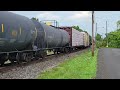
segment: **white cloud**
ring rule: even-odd
[[[41,13],[36,16],[36,17],[40,19],[38,20],[58,20],[59,21],[61,19],[59,15],[55,15],[53,12],[49,12],[45,11],[47,12],[39,12]]]
[[[60,22],[64,22],[75,21],[79,21],[77,22],[82,21],[89,21],[87,22],[91,21],[91,19],[92,15],[90,11],[68,11],[64,12],[66,11],[61,12],[62,13],[61,15],[59,14],[60,12],[54,11],[39,11],[39,14],[35,16],[38,18],[40,19],[38,20],[56,20]]]
[[[42,12],[38,12],[41,13],[36,16],[41,20],[41,19],[44,20],[57,20],[58,21],[60,26],[68,26],[79,25],[81,29],[82,28],[84,30],[88,30],[89,34],[91,31],[91,25],[92,19],[92,15],[90,11],[65,11],[61,12],[51,11],[53,12],[49,11],[46,11]]]
[[[64,20],[68,21],[79,20],[85,20],[92,19],[90,17],[92,16],[90,11],[76,11],[72,14],[74,15],[69,16]]]
[[[87,31],[91,32],[91,28],[92,16],[91,11],[11,11],[11,12],[26,16],[27,17],[29,18],[36,17],[41,21],[42,20],[56,20],[58,21],[60,26],[70,26],[77,25],[84,30],[89,30]]]

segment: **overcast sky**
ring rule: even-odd
[[[91,11],[12,11],[10,12],[16,13],[20,15],[21,15],[25,16],[29,18],[36,17],[40,20],[56,20],[58,21],[60,26],[70,26],[77,25],[82,29],[88,31],[88,32],[91,36],[92,32],[92,16]],[[106,26],[104,25],[106,25],[106,21],[108,21],[108,32],[113,31],[117,28],[116,23],[119,19],[120,21],[120,11],[95,11],[95,22],[99,23],[98,24],[98,33],[102,34],[106,32],[105,30]]]

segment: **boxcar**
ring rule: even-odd
[[[83,43],[85,47],[88,47],[89,45],[89,34],[85,32],[80,32],[83,33]]]
[[[70,46],[75,47],[88,47],[89,45],[89,34],[86,32],[81,32],[71,27],[69,27],[63,26],[65,27],[60,27],[60,29],[63,29],[69,33],[70,39]]]
[[[84,38],[83,40],[84,36],[83,37],[84,33],[82,33],[79,31],[71,27],[61,27],[59,28],[63,29],[69,33],[70,39],[70,46],[75,47],[80,47],[84,45],[84,40],[83,42]]]

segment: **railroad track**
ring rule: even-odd
[[[0,67],[0,73],[4,73],[11,70],[15,68],[27,66],[31,64],[43,62],[48,60],[48,58],[51,59],[51,58],[60,56],[72,53],[84,50],[89,49],[87,48],[85,49],[78,49],[71,52],[65,53],[54,54],[48,55],[46,57],[42,59],[43,58],[40,58],[36,60],[34,59],[30,62],[24,62],[20,64],[15,63],[11,64],[12,63],[6,64],[5,65]]]

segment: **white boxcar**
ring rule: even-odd
[[[89,34],[88,34],[85,32],[81,32],[71,27],[60,27],[60,29],[62,29],[68,32],[70,36],[70,46],[85,46],[85,47],[89,46]]]
[[[83,39],[84,45],[85,47],[89,46],[89,34],[85,32],[80,32],[83,33]]]
[[[83,46],[84,45],[83,36],[84,34],[77,30],[73,28],[72,29],[72,46]]]

